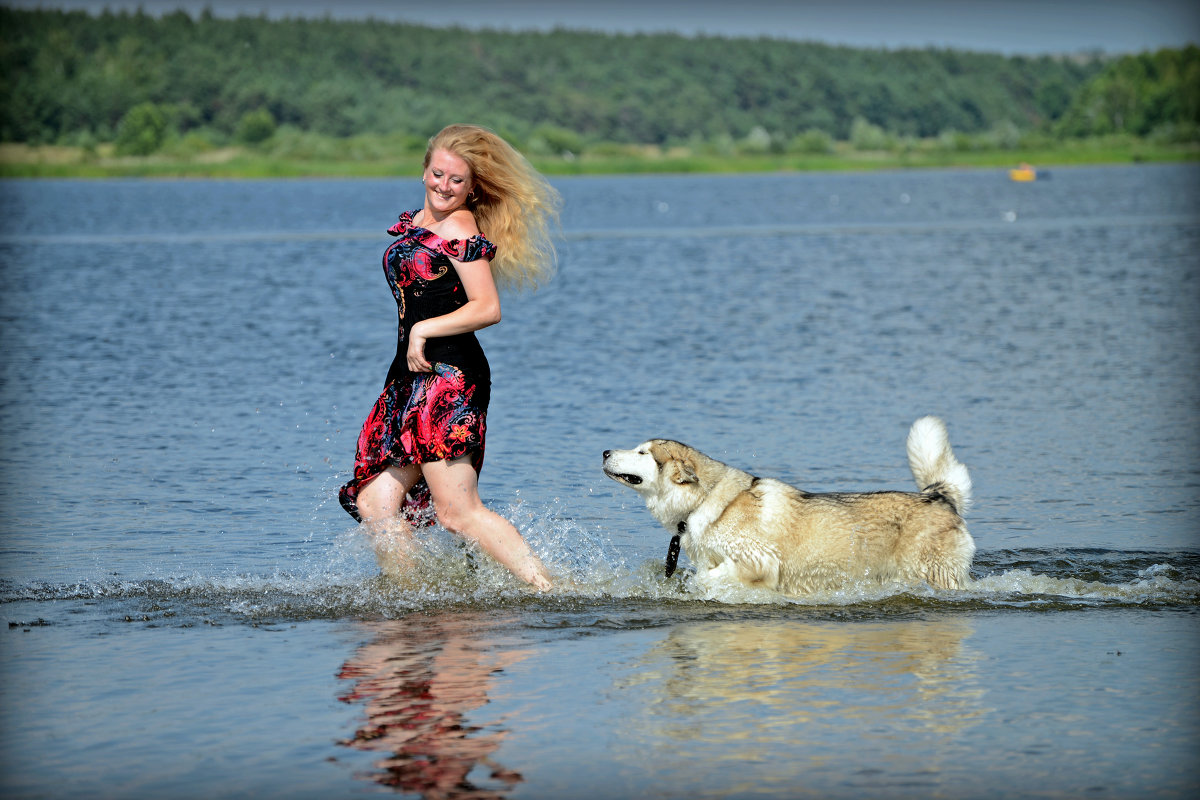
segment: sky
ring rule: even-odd
[[[218,16],[265,15],[274,18],[305,16],[403,21],[432,25],[509,30],[549,30],[557,27],[622,33],[649,32],[779,38],[885,49],[932,46],[1010,54],[1074,53],[1100,50],[1113,55],[1200,43],[1200,0],[694,0],[359,0],[0,0],[0,4],[26,8],[66,8],[93,11],[142,9],[155,15],[181,8],[196,16],[207,6]]]

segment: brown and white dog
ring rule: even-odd
[[[729,579],[795,596],[864,580],[924,584],[948,590],[966,586],[975,546],[962,518],[970,501],[971,482],[967,469],[954,458],[943,421],[925,416],[912,424],[907,441],[908,460],[919,492],[808,493],[774,479],[760,478],[715,460],[680,442],[652,439],[631,450],[609,450],[604,453],[604,473],[641,494],[652,514],[674,535],[668,555],[667,576],[673,572],[680,545],[704,581]]]

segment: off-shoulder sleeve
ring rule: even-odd
[[[435,243],[436,249],[451,258],[461,262],[468,262],[486,258],[490,260],[494,258],[497,248],[480,233],[467,239],[458,239],[446,240],[438,238]]]
[[[393,236],[398,236],[406,232],[412,225],[412,219],[415,211],[405,211],[399,215],[399,221],[387,229],[388,233]]]

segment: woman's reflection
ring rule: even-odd
[[[490,676],[524,657],[522,652],[497,648],[493,630],[501,623],[475,614],[426,616],[415,614],[402,620],[371,624],[376,634],[372,641],[360,647],[338,674],[355,685],[339,699],[365,705],[366,719],[353,738],[342,743],[360,750],[387,751],[390,755],[375,764],[380,769],[369,776],[373,781],[427,798],[503,798],[523,777],[490,760],[506,735],[506,729],[493,725],[479,726],[468,723],[469,713],[487,703]],[[487,774],[471,776],[478,766],[488,769]]]

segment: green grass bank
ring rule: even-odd
[[[862,151],[839,143],[828,153],[727,153],[697,152],[684,148],[629,147],[579,155],[535,156],[530,160],[547,175],[568,175],[787,172],[938,168],[1009,168],[1023,162],[1042,168],[1061,166],[1200,161],[1200,144],[1159,143],[1126,137],[1058,142],[1030,148],[987,148],[951,149],[922,143],[881,151]],[[0,178],[111,178],[115,177],[186,178],[384,177],[419,175],[422,153],[405,147],[390,148],[377,142],[367,146],[351,143],[307,153],[279,153],[248,147],[231,147],[195,152],[164,151],[147,156],[115,156],[110,145],[92,148],[0,144]]]

